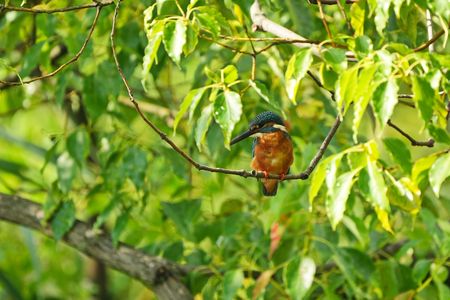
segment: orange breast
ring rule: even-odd
[[[264,133],[260,138],[259,136],[254,151],[254,157],[251,166],[254,170],[277,174],[286,174],[293,161],[293,146],[291,140],[281,131],[277,131],[272,133]]]

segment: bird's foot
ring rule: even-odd
[[[278,180],[283,181],[285,179],[286,175],[287,174],[281,173],[280,175],[280,179]]]
[[[269,177],[269,173],[266,171],[262,171],[264,175],[264,176],[267,180]]]

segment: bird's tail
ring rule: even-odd
[[[262,189],[263,195],[268,196],[275,196],[277,192],[278,184],[278,180],[276,179],[262,179],[261,182]]]

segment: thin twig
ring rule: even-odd
[[[49,78],[55,75],[64,69],[69,65],[73,63],[78,60],[78,59],[84,51],[86,47],[92,36],[94,30],[96,26],[101,10],[104,5],[97,5],[96,15],[95,16],[93,22],[91,26],[88,34],[82,46],[75,56],[70,59],[70,60],[63,64],[53,71],[47,74],[29,79],[28,80],[16,81],[11,82],[7,81],[0,80],[0,89],[6,86],[15,86],[32,83],[32,82],[40,80]]]
[[[412,146],[420,146],[433,147],[435,142],[431,137],[428,141],[418,141],[416,140],[392,122],[393,121],[389,120],[388,119],[387,124],[396,130],[402,135],[409,140]]]
[[[52,9],[36,9],[32,8],[20,7],[7,6],[0,4],[0,12],[3,11],[14,11],[32,13],[36,14],[37,13],[43,13],[47,14],[60,13],[79,10],[93,8],[98,7],[102,7],[114,4],[114,1],[110,0],[110,1],[101,2],[97,2],[88,4],[81,5],[69,7]]]
[[[306,180],[317,165],[324,154],[329,144],[336,132],[341,122],[339,116],[337,117],[335,122],[324,140],[317,153],[304,173],[301,173],[284,176],[277,174],[266,174],[262,172],[229,169],[212,167],[201,164],[196,161],[184,151],[180,148],[162,131],[151,121],[147,118],[141,109],[138,102],[134,98],[133,92],[123,72],[117,57],[114,38],[116,29],[116,22],[121,1],[118,1],[116,7],[114,15],[110,37],[112,53],[118,72],[127,90],[128,95],[137,112],[145,123],[156,133],[174,150],[198,170],[216,173],[220,173],[245,177],[277,179],[290,180],[298,179],[302,180]]]
[[[442,29],[442,30],[437,33],[430,39],[426,42],[419,46],[414,49],[414,52],[418,52],[423,50],[426,49],[440,38],[445,32],[446,31]]]
[[[202,34],[200,34],[199,37],[212,42],[222,47],[230,50],[234,52],[248,55],[252,56],[253,54],[254,53],[250,52],[236,48],[233,47],[215,40],[214,39]]]
[[[325,20],[325,16],[324,14],[322,5],[321,0],[317,0],[318,5],[319,9],[320,16],[323,24],[327,33],[328,36],[331,41],[333,41],[333,38],[333,37],[329,28],[327,21]],[[332,42],[332,45],[335,46],[334,43],[335,42]]]

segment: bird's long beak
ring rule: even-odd
[[[249,137],[258,131],[256,130],[250,130],[250,129],[246,131],[237,136],[231,140],[230,145],[232,145],[241,141]]]

